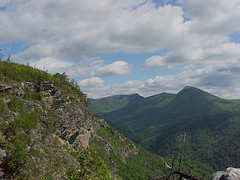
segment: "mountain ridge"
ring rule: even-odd
[[[181,135],[186,133],[188,142],[185,148],[188,153],[184,158],[191,159],[197,159],[215,169],[224,169],[229,166],[237,166],[240,162],[240,158],[236,158],[234,154],[240,153],[240,151],[234,147],[238,147],[236,137],[239,137],[238,132],[240,129],[240,101],[223,99],[197,88],[190,86],[186,86],[176,94],[162,93],[148,97],[117,110],[106,113],[98,113],[101,117],[105,118],[107,122],[131,139],[153,153],[159,154],[165,157],[174,156],[175,153],[179,152],[179,138]],[[233,148],[232,149],[231,153],[227,151],[223,144],[224,143]],[[210,161],[206,155],[215,160]],[[216,143],[216,142],[223,145],[221,148]],[[214,159],[219,159],[221,157],[222,159],[217,161]],[[207,149],[208,149],[212,152],[210,154]],[[223,155],[224,153],[229,155]]]

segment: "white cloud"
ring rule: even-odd
[[[176,75],[166,76],[157,76],[154,78],[147,79],[146,81],[129,81],[125,83],[121,84],[116,84],[105,86],[102,80],[100,82],[101,86],[97,86],[97,92],[96,90],[96,86],[85,85],[84,83],[80,83],[80,86],[83,91],[87,93],[89,97],[99,98],[101,97],[119,94],[127,94],[138,93],[144,96],[148,96],[164,92],[172,93],[176,93],[181,90],[185,86],[194,86],[218,96],[224,98],[240,98],[239,92],[240,90],[240,86],[238,82],[240,81],[240,66],[236,67],[225,67],[219,66],[218,68],[211,66],[193,70],[186,70]]]
[[[174,65],[170,65],[172,64],[167,62],[165,57],[163,56],[153,56],[149,58],[148,58],[143,65],[143,67],[150,68],[156,68],[169,69],[173,67],[174,67]]]
[[[116,76],[127,74],[131,72],[132,68],[133,67],[124,61],[116,61],[111,64],[105,65],[103,60],[92,58],[88,58],[75,62],[68,61],[60,58],[52,57],[47,57],[45,58],[41,58],[33,59],[28,62],[31,66],[52,73],[60,72],[61,73],[66,72],[70,77],[89,76],[101,77]]]
[[[197,32],[209,34],[228,34],[235,31],[239,31],[240,27],[238,23],[236,23],[240,21],[240,16],[239,12],[240,8],[240,4],[239,0],[200,0],[202,1],[194,0],[180,0],[182,1],[182,5],[186,8],[186,11],[185,15],[190,18],[191,18],[191,28],[192,32]]]
[[[188,26],[183,23],[182,11],[181,7],[168,6],[156,8],[152,1],[134,0],[124,1],[102,0],[100,4],[97,0],[82,1],[84,0],[59,1],[55,0],[44,0],[38,1],[34,0],[22,1],[12,0],[5,11],[1,11],[0,22],[1,20],[0,42],[11,42],[16,41],[25,43],[29,46],[24,53],[24,57],[32,58],[39,55],[38,51],[47,47],[49,49],[44,51],[42,57],[48,56],[77,58],[90,55],[99,55],[121,51],[128,52],[143,52],[156,51],[165,48],[173,48],[180,47],[185,36]]]
[[[201,66],[216,65],[223,64],[221,65],[227,66],[231,64],[232,66],[234,65],[238,65],[240,60],[240,44],[232,43],[228,42],[223,44],[218,45],[204,48],[205,47],[193,48],[182,48],[184,49],[169,52],[164,56],[153,56],[147,59],[143,65],[144,67],[149,68],[157,68],[168,69],[173,68],[180,65],[184,65],[184,66],[189,64]]]
[[[104,82],[101,78],[97,77],[91,77],[93,78],[83,80],[79,82],[79,85],[84,87],[87,88],[92,88],[103,87],[103,84]]]
[[[11,0],[1,0],[0,3],[0,7],[6,6],[10,1]]]
[[[73,66],[73,63],[70,62],[65,60],[59,59],[52,57],[45,57],[47,58],[43,58],[36,60],[32,60],[29,62],[27,63],[33,67],[35,67],[42,70],[46,71],[46,70],[52,73],[63,72],[65,72],[69,67]]]
[[[1,0],[0,6],[8,5],[0,10],[0,44],[19,43],[23,52],[14,55],[20,62],[30,62],[31,65],[54,72],[64,71],[72,77],[86,76],[95,77],[88,82],[99,82],[101,90],[96,94],[93,90],[91,93],[96,96],[119,92],[130,93],[138,92],[147,95],[159,92],[180,89],[185,85],[195,85],[218,93],[223,97],[238,95],[239,87],[235,82],[239,82],[238,73],[240,50],[240,44],[231,43],[229,35],[240,30],[240,0],[177,0],[183,7],[168,5],[157,7],[152,0],[123,0],[119,1],[113,0],[65,0],[29,0],[25,1],[13,0]],[[134,71],[128,61],[117,61],[109,64],[97,57],[118,52],[144,53],[149,52],[155,52],[166,49],[167,54],[163,56],[154,55],[146,60],[144,64],[145,68],[154,68],[158,67],[165,70],[178,67],[203,67],[195,71],[186,68],[183,72],[173,76],[159,76],[143,81],[129,81],[124,84],[118,84],[104,87],[104,82],[98,77],[127,74]],[[75,61],[67,61],[67,59],[75,59]],[[230,88],[234,89],[231,94]]]
[[[131,67],[132,66],[127,63],[128,62],[122,61],[117,61],[113,63],[99,68],[96,73],[96,76],[111,76],[122,75],[130,73],[132,69]]]

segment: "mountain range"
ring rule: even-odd
[[[240,154],[240,100],[225,100],[195,87],[187,86],[176,94],[164,93],[159,94],[145,98],[136,94],[125,96],[118,95],[99,99],[91,100],[89,107],[96,116],[104,118],[108,123],[138,144],[149,151],[164,157],[172,157],[179,152],[182,146],[181,139],[186,133],[186,141],[184,145],[184,158],[188,161],[196,160],[205,164],[215,169],[222,169],[231,166],[239,166],[240,162],[240,157],[236,154]],[[110,105],[115,103],[122,104],[117,108]],[[119,97],[124,97],[124,104],[120,101]],[[99,107],[106,110],[101,111]]]
[[[239,100],[224,100],[193,87],[187,87],[177,94],[162,93],[148,98],[141,97],[137,94],[114,96],[97,100],[90,99],[91,103],[89,105],[86,96],[74,80],[70,80],[65,73],[48,74],[48,73],[28,66],[2,61],[0,67],[0,176],[5,179],[105,179],[160,179],[168,177],[174,168],[178,170],[174,177],[197,177],[207,179],[216,171],[225,168],[225,165],[238,167],[239,163],[239,109]],[[100,117],[106,116],[109,124],[103,119],[94,117],[89,107]],[[175,158],[175,163],[170,159],[174,157],[182,157],[182,163]],[[174,164],[173,169],[166,168],[166,164]],[[179,156],[178,152],[184,155]],[[133,140],[128,139],[126,135]]]

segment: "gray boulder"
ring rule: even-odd
[[[240,168],[235,168],[229,167],[224,171],[219,171],[212,175],[211,180],[240,180]]]

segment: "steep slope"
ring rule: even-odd
[[[105,166],[101,171],[97,171],[97,166],[105,162],[95,158],[93,163],[88,160],[88,156],[93,156],[94,151],[86,150],[87,154],[81,150],[89,148],[89,141],[92,135],[96,134],[99,124],[88,109],[86,102],[86,96],[82,93],[77,85],[72,80],[71,83],[65,74],[59,74],[51,75],[33,68],[13,63],[0,62],[0,77],[1,81],[0,86],[0,148],[1,155],[0,158],[0,167],[6,179],[37,179],[41,178],[52,179],[64,179],[73,175],[84,178],[94,176],[87,171],[91,169],[97,178],[101,176],[111,179],[111,175],[109,171]],[[77,167],[81,167],[84,171],[80,174]],[[83,159],[78,159],[79,155]],[[81,163],[84,159],[85,164]]]

